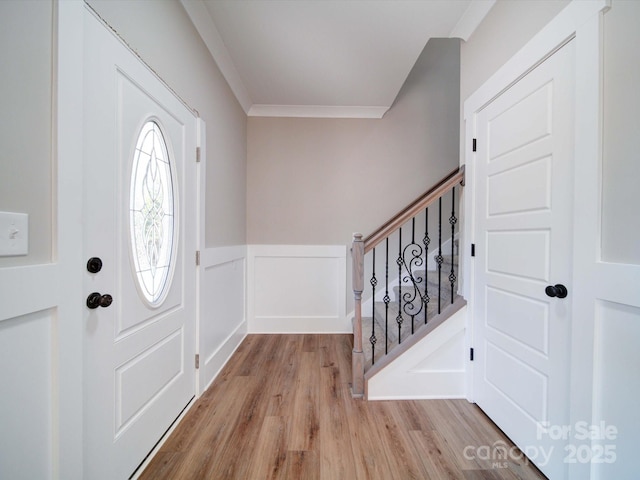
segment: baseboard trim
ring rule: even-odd
[[[368,398],[367,401],[393,401],[416,400],[443,400],[462,399],[466,399],[466,395],[415,395],[417,396],[409,395],[394,395],[390,396],[380,396],[373,398]]]

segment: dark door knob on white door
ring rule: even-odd
[[[564,298],[567,296],[568,292],[567,288],[563,285],[561,284],[557,284],[553,286],[551,285],[547,286],[545,290],[546,295],[550,297]]]

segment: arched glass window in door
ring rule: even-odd
[[[130,230],[133,262],[139,290],[146,301],[152,306],[160,305],[165,297],[171,278],[177,227],[174,206],[174,187],[172,179],[172,159],[160,126],[151,119],[144,124],[138,136],[132,162],[130,197]]]

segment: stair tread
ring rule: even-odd
[[[385,355],[385,316],[386,314],[387,331],[386,350],[389,354],[392,349],[412,336],[412,320],[411,309],[406,305],[415,305],[415,314],[413,318],[413,331],[417,330],[425,324],[424,309],[422,299],[426,292],[429,298],[427,306],[427,323],[438,315],[438,291],[440,291],[440,311],[452,303],[451,295],[452,287],[449,277],[452,269],[455,276],[454,288],[457,283],[458,269],[458,255],[443,255],[443,260],[440,271],[434,270],[419,269],[412,272],[413,282],[406,273],[402,277],[402,284],[388,287],[389,302],[388,306],[382,301],[375,301],[368,317],[363,317],[362,334],[363,348],[365,355],[365,368],[370,368],[372,364],[372,351],[370,339],[372,335],[372,329],[374,325],[376,341],[374,347],[376,362]],[[403,302],[402,313],[398,301],[398,297],[407,295],[414,296],[413,301]],[[397,277],[390,272],[390,283],[397,282]],[[401,319],[401,328],[398,330],[398,319]],[[457,300],[459,296],[454,294],[453,301]],[[380,284],[376,293],[380,295]],[[437,283],[440,279],[440,289]],[[385,291],[384,284],[381,291]]]
[[[389,352],[395,347],[406,340],[412,335],[411,328],[411,317],[405,314],[402,315],[403,319],[402,328],[400,329],[401,341],[398,341],[398,329],[396,319],[398,310],[397,304],[392,309],[390,304],[390,314],[388,318],[388,326],[386,351]],[[369,368],[372,364],[372,352],[370,340],[372,332],[372,324],[374,320],[371,316],[363,317],[362,333],[363,337],[363,348],[365,355],[365,368]],[[376,342],[375,345],[375,357],[376,361],[380,358],[385,355],[384,317],[380,317],[376,314],[375,323]],[[432,320],[437,316],[437,301],[434,304],[429,306],[427,313],[427,323]],[[414,318],[414,331],[425,324],[423,313]],[[450,300],[441,304],[441,311],[451,304]],[[454,301],[461,297],[457,293],[454,297]]]

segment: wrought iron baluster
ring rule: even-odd
[[[385,246],[385,295],[383,299],[385,306],[385,356],[388,352],[388,318],[389,306],[390,300],[388,287],[389,283],[389,239],[387,236]]]
[[[457,278],[455,273],[454,266],[455,244],[454,246],[455,227],[457,220],[455,213],[455,187],[453,187],[451,191],[452,193],[452,207],[451,216],[449,219],[451,226],[451,271],[449,277],[451,288],[451,304],[455,303],[454,302],[454,295],[455,297],[454,289]]]
[[[371,344],[372,358],[372,366],[375,361],[375,345],[377,340],[375,333],[375,292],[376,286],[378,282],[376,277],[375,270],[376,252],[374,247],[372,253],[372,269],[373,273],[371,278],[370,283],[372,287],[372,326],[371,335],[369,339]]]
[[[424,307],[422,295],[420,291],[420,285],[424,280],[423,276],[417,276],[418,268],[424,265],[424,248],[415,241],[416,230],[415,225],[416,219],[414,215],[412,219],[411,232],[411,241],[406,245],[402,245],[402,264],[404,268],[404,272],[401,278],[402,284],[406,284],[406,291],[403,289],[401,293],[402,306],[402,310],[401,314],[403,319],[411,318],[411,334],[415,333],[415,319]]]

